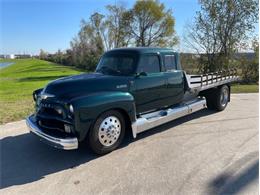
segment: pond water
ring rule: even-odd
[[[11,65],[15,63],[12,62],[0,62],[0,69],[2,69],[3,68]]]

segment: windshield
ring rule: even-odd
[[[120,54],[116,53],[118,54],[112,54],[103,56],[100,61],[96,69],[96,72],[99,72],[104,74],[115,75],[122,75],[126,76],[133,75],[135,67],[134,64],[135,59],[133,55],[125,54]]]

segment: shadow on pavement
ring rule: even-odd
[[[259,165],[258,152],[253,152],[240,159],[234,163],[229,167],[221,174],[214,179],[209,183],[209,194],[217,194],[221,195],[232,194],[239,194],[240,191],[245,189],[249,185],[254,182],[257,186],[258,184],[259,170]],[[254,162],[247,165],[247,167],[242,169],[241,173],[236,173],[240,171],[241,167],[247,163],[247,161],[251,161],[256,158],[257,156],[257,159],[252,161]]]
[[[55,173],[67,169],[71,169],[83,163],[89,162],[97,157],[97,156],[81,148],[79,150],[67,151],[59,150],[48,146],[41,142],[33,135],[27,133],[25,134],[19,135],[5,138],[1,140],[1,188],[5,188],[11,186],[24,184],[36,181],[41,179],[49,174]]]
[[[209,109],[206,109],[199,111],[181,118],[177,119],[154,128],[147,131],[145,131],[137,135],[137,139],[135,140],[139,140],[144,138],[148,136],[156,134],[177,126],[183,124],[187,122],[189,122],[194,119],[198,119],[198,118],[210,115],[216,113],[216,111],[208,110]]]
[[[59,150],[46,145],[42,143],[34,136],[29,133],[21,134],[21,135],[5,137],[0,141],[1,149],[1,188],[6,188],[15,185],[21,185],[39,180],[50,174],[68,169],[72,169],[82,164],[86,163],[99,157],[89,151],[86,147],[82,147],[77,150],[67,151]],[[137,141],[146,137],[163,131],[191,120],[211,114],[215,113],[207,110],[203,110],[168,123],[138,135],[137,139],[133,141],[131,133],[127,137],[124,141],[121,147],[125,147],[132,142]]]

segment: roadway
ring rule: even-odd
[[[52,148],[42,143],[33,135],[29,134],[24,121],[6,124],[0,127],[1,137],[1,194],[24,194],[28,195],[47,194],[166,194],[258,194],[258,168],[259,160],[258,94],[238,94],[233,96],[230,103],[225,111],[216,113],[206,109],[156,128],[138,135],[136,140],[126,139],[121,148],[104,156],[96,156],[85,148],[73,151],[63,151]]]

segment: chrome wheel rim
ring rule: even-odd
[[[121,131],[121,125],[120,121],[117,117],[113,116],[108,116],[110,117],[105,118],[102,122],[99,128],[98,136],[99,138],[100,143],[105,146],[110,146],[114,144],[118,139],[120,135]]]
[[[226,89],[224,89],[221,94],[220,102],[223,107],[226,106],[226,105],[228,101],[228,90]]]

